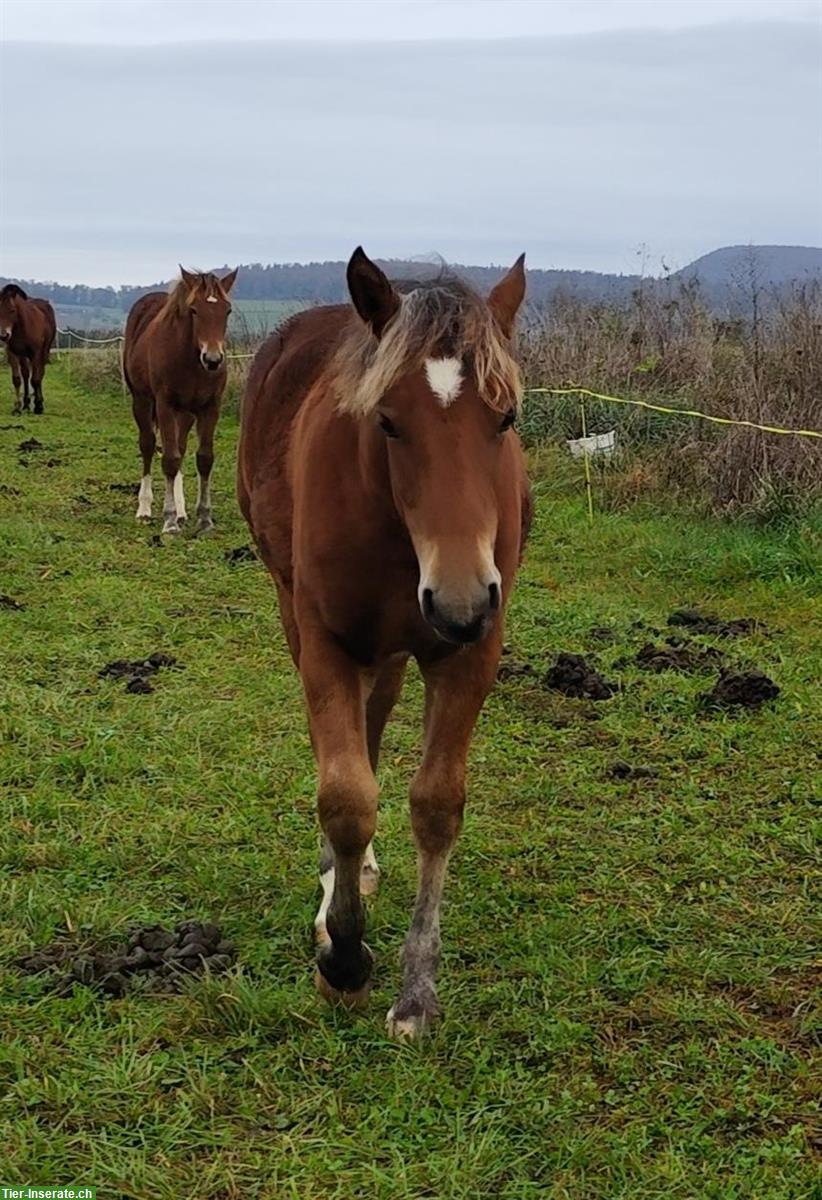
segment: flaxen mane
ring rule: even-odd
[[[365,323],[351,320],[331,363],[341,410],[360,415],[371,413],[387,390],[402,376],[422,368],[427,358],[448,356],[460,359],[470,368],[483,401],[492,409],[503,412],[521,404],[521,385],[518,368],[508,343],[485,300],[462,280],[453,276],[442,276],[428,283],[402,282],[393,284],[402,297],[399,309],[378,340]]]
[[[172,282],[170,286],[168,298],[162,310],[164,315],[183,316],[196,291],[203,289],[206,298],[214,296],[223,299],[227,298],[217,276],[210,273],[197,273],[197,282],[193,289],[181,278]]]

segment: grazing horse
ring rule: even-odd
[[[238,501],[278,591],[282,624],[304,688],[318,777],[318,810],[325,841],[320,860],[323,900],[315,923],[319,945],[316,984],[326,999],[355,1007],[366,1000],[373,955],[362,940],[365,922],[361,895],[375,889],[378,871],[373,852],[378,790],[375,774],[383,729],[399,694],[409,655],[419,663],[426,691],[422,760],[410,788],[411,819],[418,852],[418,893],[403,955],[404,975],[400,996],[387,1017],[391,1036],[416,1038],[439,1013],[435,982],[440,952],[440,907],[447,862],[462,823],[466,758],[475,722],[498,671],[504,615],[530,520],[530,495],[519,438],[512,429],[522,393],[509,341],[525,288],[524,255],[484,301],[457,277],[395,286],[359,247],[347,266],[352,305],[319,307],[293,317],[262,346],[252,366],[244,399],[238,462]]]
[[[14,283],[9,283],[0,290],[0,341],[6,346],[8,361],[11,367],[16,400],[12,412],[16,414],[31,407],[29,384],[30,380],[34,395],[34,414],[42,414],[44,410],[42,382],[51,347],[56,336],[56,323],[54,311],[50,303],[43,299],[30,299],[24,290]],[[21,400],[21,383],[24,388]]]
[[[190,430],[196,421],[198,440],[197,463],[199,482],[197,506],[197,533],[213,528],[210,481],[214,458],[213,440],[227,375],[225,353],[226,327],[231,308],[228,296],[237,276],[237,268],[221,279],[212,274],[191,273],[181,268],[181,277],[168,294],[160,292],[147,294],[136,301],[127,318],[123,354],[123,375],[132,397],[132,411],[138,428],[143,467],[136,519],[151,519],[153,499],[151,465],[156,446],[156,430],[160,432],[165,489],[163,533],[175,534],[187,516],[181,468]]]

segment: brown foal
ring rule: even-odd
[[[124,378],[132,397],[132,411],[138,428],[143,467],[136,519],[151,519],[153,501],[151,466],[156,447],[156,430],[160,433],[165,488],[163,533],[176,534],[187,517],[181,468],[190,430],[196,422],[198,440],[197,463],[199,483],[197,506],[197,533],[213,528],[210,480],[214,458],[213,440],[227,376],[225,353],[226,327],[231,308],[228,296],[238,274],[236,269],[221,279],[212,274],[193,274],[181,268],[181,278],[169,293],[150,293],[137,300],[127,318],[123,356]]]
[[[42,414],[44,410],[42,383],[50,350],[56,334],[56,323],[54,311],[50,303],[43,299],[30,299],[22,288],[12,283],[4,286],[0,292],[0,342],[6,347],[15,393],[14,415],[31,407],[30,382],[34,397],[34,414]]]
[[[351,306],[320,307],[294,317],[266,341],[253,363],[244,400],[238,466],[239,503],[277,587],[284,630],[303,683],[319,776],[318,803],[324,842],[320,865],[323,900],[317,917],[319,990],[329,999],[356,1006],[367,994],[373,958],[363,939],[365,921],[361,894],[375,889],[378,872],[371,845],[376,825],[378,788],[375,776],[382,732],[400,691],[408,657],[414,656],[424,678],[426,694],[422,759],[411,786],[411,821],[418,849],[418,893],[404,952],[402,993],[388,1015],[389,1032],[398,1037],[419,1036],[438,1013],[436,975],[440,952],[440,905],[447,863],[462,823],[467,752],[477,717],[497,674],[506,608],[530,519],[529,492],[520,442],[512,427],[520,404],[520,383],[509,341],[526,286],[522,257],[485,300],[456,278],[395,286],[359,248],[348,265]]]

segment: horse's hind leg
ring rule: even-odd
[[[142,471],[136,515],[138,521],[151,519],[152,515],[153,492],[151,472],[153,458],[156,448],[156,436],[154,426],[153,401],[151,396],[133,397],[132,408],[135,421],[138,427],[139,447],[142,460]]]
[[[378,675],[367,702],[366,709],[367,744],[372,771],[376,772],[384,729],[401,691],[405,675],[407,659],[403,657],[385,665]],[[369,843],[361,875],[360,884],[361,895],[374,894],[378,889],[380,872],[372,845]]]
[[[400,997],[387,1016],[388,1032],[396,1038],[418,1038],[439,1014],[436,979],[440,956],[440,908],[449,856],[461,828],[465,796],[465,772],[467,753],[476,719],[496,674],[500,651],[499,635],[494,635],[470,651],[423,669],[426,686],[425,738],[422,762],[410,789],[412,826],[418,850],[418,890],[412,921],[403,949],[403,980]]]
[[[34,405],[33,410],[35,414],[42,415],[44,411],[44,400],[42,387],[42,383],[45,367],[43,354],[37,353],[33,358],[31,364],[31,376],[32,388],[34,396]]]
[[[31,365],[29,359],[23,358],[20,361],[23,384],[23,390],[22,411],[31,411]]]

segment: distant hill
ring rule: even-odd
[[[822,249],[813,247],[771,246],[735,246],[718,249],[660,280],[646,279],[643,286],[669,289],[679,283],[698,284],[705,303],[718,312],[744,312],[749,308],[752,280],[767,299],[798,283],[822,279]],[[241,264],[234,296],[237,300],[235,330],[245,327],[256,333],[269,328],[286,313],[307,304],[340,302],[347,297],[344,260],[299,264]],[[31,294],[50,299],[57,309],[58,323],[76,328],[120,328],[135,300],[146,292],[167,289],[169,280],[146,286],[94,287],[15,279]],[[590,302],[619,303],[627,301],[643,280],[637,275],[617,275],[584,271],[528,269],[528,296],[530,304],[543,307],[563,295]],[[485,292],[503,275],[505,267],[454,264],[452,268]],[[436,264],[399,260],[379,260],[384,269],[395,278],[428,277],[438,269]],[[0,277],[0,286],[9,279]],[[216,271],[230,269],[225,264]]]
[[[709,289],[749,285],[752,274],[764,288],[788,284],[822,277],[822,248],[797,246],[764,245],[750,246],[739,245],[721,248],[702,256],[675,274],[673,278],[698,279],[703,286]]]

